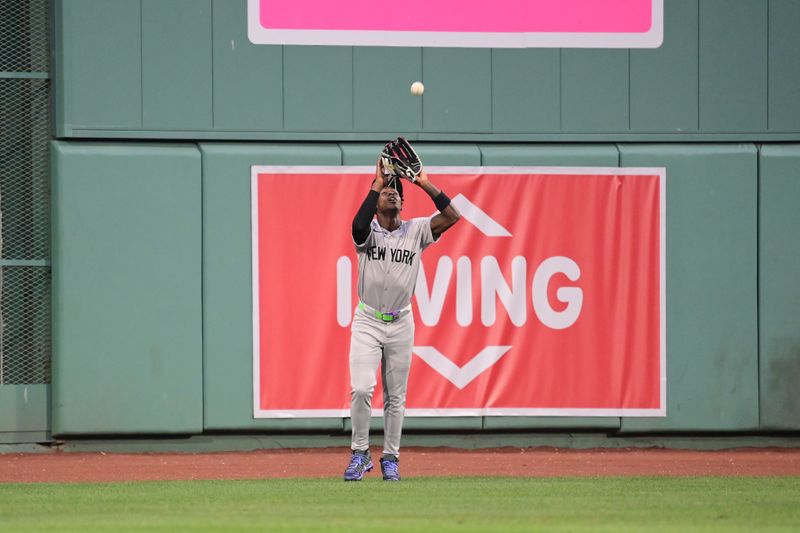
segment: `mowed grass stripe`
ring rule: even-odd
[[[241,481],[138,482],[105,484],[0,484],[0,531],[58,530],[63,531],[187,530],[210,531],[265,530],[388,531],[717,531],[796,531],[800,520],[800,477],[734,478],[730,477],[668,478],[638,477],[598,478],[410,478],[398,483],[385,483],[374,475],[362,482],[348,484],[337,479],[292,479]]]

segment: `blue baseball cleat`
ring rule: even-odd
[[[390,457],[383,457],[380,462],[383,476],[383,480],[388,481],[400,481],[401,479],[398,468],[398,460]]]
[[[362,479],[365,474],[373,469],[373,464],[370,457],[367,452],[357,450],[352,453],[350,462],[344,473],[344,481],[358,481]]]

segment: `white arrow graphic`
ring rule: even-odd
[[[435,370],[458,388],[462,389],[482,373],[493,365],[510,350],[513,346],[487,346],[476,355],[464,366],[460,367],[435,348],[431,346],[413,346],[413,352]]]
[[[509,237],[513,235],[504,227],[467,198],[463,194],[459,193],[450,201],[460,212],[463,217],[488,237]]]

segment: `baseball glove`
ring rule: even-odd
[[[391,141],[385,145],[381,155],[383,162],[383,166],[386,172],[393,176],[408,180],[414,183],[422,170],[422,164],[420,159],[408,141],[403,137],[398,137],[395,141]]]

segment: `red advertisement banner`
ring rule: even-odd
[[[446,192],[463,216],[461,222],[425,250],[412,304],[416,330],[407,400],[407,416],[665,416],[665,169],[600,168],[428,167],[430,179]],[[348,351],[352,313],[358,302],[356,293],[357,259],[350,232],[353,216],[366,195],[374,169],[369,167],[252,167],[254,417],[349,417]],[[406,183],[403,219],[434,215],[433,202],[418,188]],[[381,390],[375,390],[374,415],[381,414]]]

